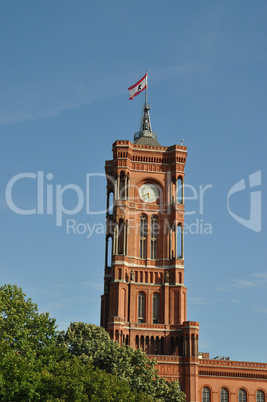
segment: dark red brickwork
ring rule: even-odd
[[[179,379],[182,389],[187,394],[187,401],[202,401],[203,386],[210,391],[210,402],[221,401],[221,388],[228,390],[229,401],[238,401],[238,392],[240,388],[245,390],[248,401],[256,401],[256,391],[262,391],[266,402],[267,374],[267,364],[224,361],[205,358],[201,359],[198,350],[199,328],[198,322],[187,321],[187,290],[184,284],[184,248],[183,237],[184,215],[184,200],[183,193],[184,173],[187,155],[187,147],[180,145],[166,147],[135,144],[128,141],[116,141],[113,145],[113,159],[106,162],[105,167],[107,182],[106,251],[104,285],[104,293],[101,299],[101,324],[109,333],[111,338],[120,343],[124,343],[136,348],[141,348],[151,357],[157,357],[160,375],[170,380]],[[143,199],[139,192],[142,185],[146,185],[147,193]],[[153,218],[156,223],[156,235],[151,232]],[[156,196],[153,202],[153,190],[156,186]]]

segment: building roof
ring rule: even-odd
[[[157,140],[151,136],[141,136],[137,138],[136,138],[134,142],[134,144],[144,145],[155,146],[161,146]]]

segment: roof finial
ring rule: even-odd
[[[143,111],[143,115],[140,127],[140,135],[142,132],[144,136],[152,136],[152,129],[151,125],[149,112],[150,108],[150,105],[146,102],[145,102]]]
[[[140,127],[140,131],[134,134],[134,142],[139,144],[142,137],[151,138],[151,144],[159,146],[161,145],[157,142],[157,134],[153,133],[150,118],[149,112],[150,108],[150,104],[147,101],[147,87],[148,89],[147,81],[148,75],[146,70],[145,78],[146,76],[145,97],[145,102],[143,106],[143,114]]]
[[[151,125],[149,112],[150,108],[150,106],[147,101],[147,91],[148,85],[146,80],[145,95],[145,101],[143,115],[140,128],[140,134],[144,132],[148,132],[144,135],[148,136],[149,132],[152,136],[152,129]],[[148,78],[147,71],[146,72],[146,76],[148,80]]]

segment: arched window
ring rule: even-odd
[[[240,389],[238,392],[238,402],[247,402],[247,395],[245,390],[244,389]]]
[[[222,388],[220,392],[220,402],[228,402],[229,400],[229,393],[227,389],[226,388]]]
[[[138,295],[138,323],[142,323],[145,322],[145,294],[142,292],[141,291]]]
[[[157,255],[157,217],[155,216],[154,215],[151,219],[151,259],[156,259]]]
[[[159,295],[158,293],[154,293],[153,296],[153,323],[159,323]]]
[[[204,387],[202,390],[202,402],[210,402],[210,389],[208,387]]]
[[[265,399],[264,392],[260,390],[258,392],[257,390],[256,397],[256,402],[265,402]]]
[[[145,215],[142,215],[140,219],[140,258],[142,259],[146,258],[146,248],[147,230],[147,219]]]

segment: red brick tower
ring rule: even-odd
[[[157,355],[160,372],[165,377],[174,379],[179,377],[182,387],[190,401],[196,400],[198,371],[198,339],[199,327],[197,322],[187,322],[186,288],[184,284],[184,171],[188,149],[184,145],[162,146],[158,143],[156,134],[152,132],[149,114],[149,105],[145,102],[143,117],[139,133],[135,134],[133,143],[129,141],[116,141],[113,145],[113,159],[106,162],[105,167],[107,182],[106,251],[105,265],[104,292],[101,299],[101,325],[109,332],[110,337],[121,344],[125,343],[135,348],[142,348],[148,355]]]

